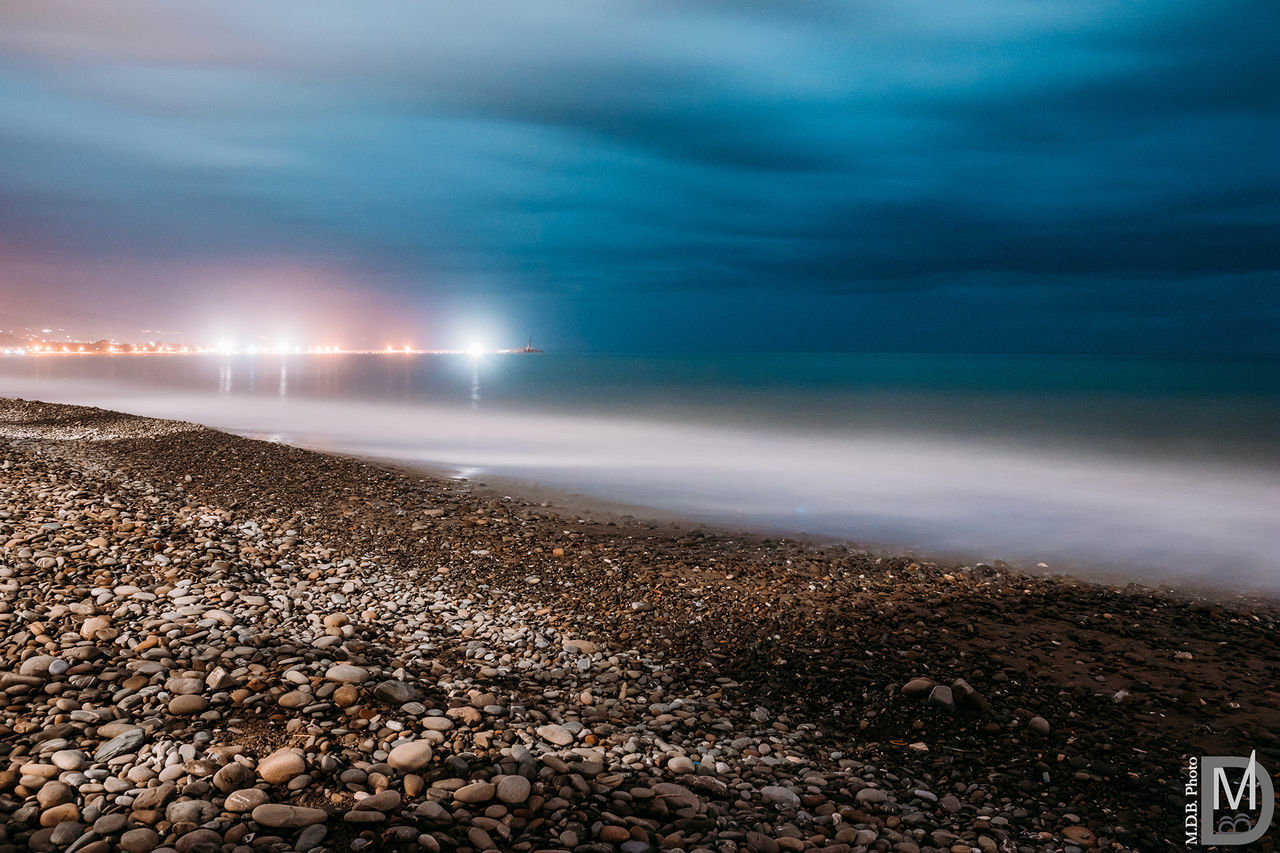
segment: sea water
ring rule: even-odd
[[[795,534],[966,560],[996,560],[1105,577],[1280,592],[1280,360],[1026,355],[822,354],[601,355],[559,354],[425,355],[399,353],[370,355],[0,356],[0,395],[85,404],[147,415],[188,420],[275,440],[441,468],[472,478],[509,477],[735,528]]]

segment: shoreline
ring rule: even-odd
[[[1,481],[10,507],[0,519],[6,601],[27,603],[4,611],[8,698],[0,746],[0,817],[9,819],[1,842],[38,850],[66,822],[88,831],[113,814],[98,836],[108,849],[128,832],[162,850],[197,833],[233,845],[248,834],[326,849],[519,850],[814,850],[849,851],[1171,849],[1181,846],[1180,780],[1186,755],[1258,753],[1269,767],[1280,761],[1280,698],[1266,684],[1280,653],[1275,599],[1206,600],[1189,591],[1156,590],[865,553],[793,540],[609,518],[585,522],[525,496],[199,427],[68,406],[0,400]],[[242,788],[203,787],[193,761],[246,767]],[[135,741],[121,760],[97,758],[115,730]],[[434,754],[410,770],[395,751],[425,742]],[[300,770],[280,779],[266,759],[280,748]],[[57,751],[22,719],[61,726]],[[63,770],[55,752],[79,752],[80,769]],[[69,719],[52,697],[75,703],[89,718]],[[68,789],[50,806],[38,794],[52,783]],[[181,743],[193,757],[166,763]],[[275,827],[283,814],[312,823]]]
[[[1254,587],[1232,590],[1188,577],[1162,580],[1139,576],[1120,566],[1054,565],[1007,560],[867,541],[743,521],[739,526],[712,518],[696,518],[657,507],[574,491],[524,478],[484,473],[464,478],[458,468],[439,463],[413,463],[393,458],[342,452],[304,444],[295,445],[245,433],[245,438],[298,447],[326,456],[348,459],[414,477],[466,484],[476,495],[492,499],[517,499],[602,527],[617,527],[619,534],[681,537],[692,532],[752,543],[791,543],[819,550],[836,549],[873,559],[897,559],[954,567],[984,565],[1014,574],[1107,587],[1120,587],[1186,601],[1205,600],[1242,606],[1280,608],[1280,593]]]
[[[718,529],[765,528],[766,534],[830,542],[853,540],[879,554],[904,554],[951,563],[1004,561],[1032,572],[1041,561],[1054,571],[1111,583],[1136,579],[1163,588],[1209,578],[1225,588],[1280,594],[1274,567],[1280,544],[1269,508],[1280,499],[1280,477],[1259,461],[1247,468],[1176,454],[1155,463],[1141,453],[1130,457],[1063,446],[999,442],[976,435],[894,435],[888,432],[832,434],[823,442],[748,428],[724,430],[644,419],[629,421],[532,410],[515,420],[496,411],[366,400],[357,405],[292,396],[278,406],[252,396],[172,393],[119,383],[58,382],[42,385],[25,380],[10,385],[10,393],[187,420],[318,449],[451,466],[475,465],[564,490],[646,504]]]

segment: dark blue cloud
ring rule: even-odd
[[[1197,4],[1058,2],[875,3],[483,4],[482,8],[382,2],[355,9],[307,2],[184,4],[131,0],[111,5],[23,0],[0,8],[0,295],[32,312],[66,312],[106,294],[113,324],[177,325],[219,289],[296,289],[295,298],[319,306],[349,305],[341,290],[369,295],[368,326],[395,322],[424,335],[479,318],[513,332],[535,328],[550,345],[596,348],[689,347],[1225,350],[1276,351],[1280,337],[1280,65],[1280,8],[1270,1]],[[279,270],[314,270],[315,294],[306,281]]]

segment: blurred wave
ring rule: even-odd
[[[1159,401],[1147,384],[1102,394],[1082,378],[1078,387],[975,388],[958,382],[887,380],[875,390],[832,382],[803,388],[780,379],[774,395],[766,382],[734,384],[724,376],[673,378],[658,365],[649,381],[632,378],[631,397],[616,382],[514,386],[502,365],[478,366],[459,359],[416,368],[439,372],[434,385],[416,376],[410,362],[345,364],[348,380],[326,380],[307,360],[242,362],[155,359],[131,371],[117,361],[114,377],[99,374],[107,360],[63,360],[57,367],[0,364],[0,394],[101,406],[146,415],[183,419],[287,442],[468,472],[512,477],[733,526],[814,535],[931,554],[1032,564],[1153,582],[1175,582],[1235,589],[1280,590],[1280,466],[1274,465],[1274,398],[1265,382],[1227,394],[1212,384],[1199,397],[1177,385]],[[1174,421],[1160,415],[1161,405],[1176,410],[1179,394],[1196,413]],[[532,360],[511,367],[516,372],[543,370]],[[1054,423],[1054,410],[1075,413]]]

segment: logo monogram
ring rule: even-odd
[[[1248,758],[1224,756],[1203,756],[1199,763],[1199,776],[1207,785],[1201,790],[1199,843],[1203,845],[1240,845],[1260,840],[1272,823],[1275,796],[1271,778],[1257,761],[1255,750]],[[1236,787],[1232,789],[1232,777],[1239,779]],[[1229,770],[1242,770],[1238,777]]]

